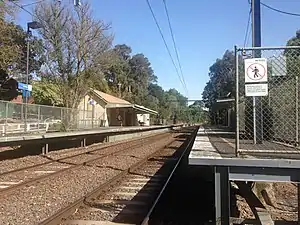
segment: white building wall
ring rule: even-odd
[[[105,126],[108,126],[107,115],[105,106],[103,102],[97,102],[97,104],[91,104],[90,100],[93,99],[93,96],[87,95],[81,100],[78,107],[79,113],[81,126],[87,128],[88,128],[92,125],[92,121],[94,118],[94,126],[96,127],[100,126],[100,122],[101,120],[105,120]]]
[[[146,126],[150,126],[150,114],[137,114],[137,121],[144,122],[145,127]]]

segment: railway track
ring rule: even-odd
[[[141,224],[139,223],[147,224],[147,220],[172,176],[183,156],[193,141],[194,133],[181,137],[176,138],[150,155],[143,158],[116,176],[101,185],[88,194],[59,211],[55,214],[42,222],[41,224],[69,224],[67,225],[100,224],[122,223],[125,224]]]
[[[42,175],[47,177],[40,177],[35,180],[29,180],[27,184],[22,183],[16,186],[9,187],[6,191],[2,190],[1,194],[0,220],[5,224],[37,224],[50,217],[57,212],[73,203],[84,196],[103,185],[113,178],[118,177],[130,168],[156,151],[163,148],[179,138],[185,131],[173,131],[166,134],[157,135],[141,140],[137,140],[129,145],[128,143],[123,143],[111,149],[106,149],[102,151],[92,153],[93,157],[101,157],[100,159],[87,162],[86,159],[77,159],[77,164],[70,164],[72,169],[62,172],[57,173],[54,175],[50,174]],[[73,160],[67,159],[68,163]]]
[[[25,186],[30,185],[36,182],[39,182],[69,171],[73,169],[79,168],[85,165],[115,154],[121,153],[134,148],[151,143],[155,140],[159,140],[163,139],[169,135],[169,133],[165,133],[161,134],[155,135],[148,137],[142,138],[125,142],[116,143],[91,150],[68,156],[55,159],[48,156],[49,161],[17,169],[11,171],[7,171],[0,174],[0,196],[6,195],[13,191],[17,188],[21,188]]]

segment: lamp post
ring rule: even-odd
[[[40,23],[36,22],[37,21],[27,22],[27,49],[26,66],[26,81],[27,89],[28,89],[29,81],[29,63],[30,49],[30,45],[31,29],[36,29],[41,28],[41,27]],[[28,95],[29,95],[28,90],[26,90],[25,91],[25,105],[26,103],[25,112],[25,131],[27,131],[27,113]]]
[[[29,82],[29,63],[30,49],[30,45],[31,29],[35,30],[34,29],[42,28],[41,27],[41,26],[38,22],[34,21],[32,22],[28,22],[27,25],[27,53],[26,70],[26,83],[28,86]],[[26,93],[26,103],[28,99],[27,100],[28,95]]]

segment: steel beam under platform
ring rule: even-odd
[[[216,225],[229,225],[230,211],[230,185],[228,167],[215,167],[215,209],[216,221]]]
[[[300,223],[300,217],[299,219],[300,211],[300,193],[299,189],[300,185],[300,169],[274,168],[245,167],[225,166],[215,166],[215,214],[216,216],[215,220],[217,225],[229,225],[230,223],[230,185],[230,181],[243,181],[266,182],[294,182],[298,183],[298,220]],[[273,224],[271,223],[263,223],[260,220],[261,224]]]
[[[300,225],[300,160],[292,159],[283,159],[253,158],[255,157],[247,158],[243,158],[231,157],[225,154],[220,154],[216,149],[204,130],[199,129],[198,134],[196,138],[189,157],[189,165],[194,166],[209,166],[214,167],[215,175],[215,222],[219,225],[228,225],[232,222],[230,216],[231,216],[230,207],[231,209],[230,200],[230,181],[247,182],[293,182],[298,183],[298,222]],[[259,224],[272,224],[273,222],[268,215],[267,209],[257,213],[258,217],[256,221]]]

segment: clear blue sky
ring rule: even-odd
[[[167,0],[170,15],[183,69],[185,79],[189,92],[189,99],[201,99],[201,94],[205,85],[208,80],[208,72],[209,68],[217,58],[221,58],[226,49],[233,49],[234,45],[243,46],[249,10],[248,0]],[[90,0],[93,8],[93,13],[95,17],[112,23],[112,31],[115,35],[114,44],[126,44],[132,47],[133,53],[142,53],[149,58],[156,75],[158,76],[158,82],[164,89],[175,88],[185,95],[185,93],[163,43],[145,0]],[[285,45],[287,40],[291,37],[295,35],[296,30],[300,28],[300,17],[283,15],[270,10],[262,6],[262,44],[268,46],[278,46]],[[152,6],[163,31],[172,53],[174,53],[173,47],[162,0],[149,0]],[[279,9],[291,12],[300,13],[300,0],[261,0],[265,3]],[[22,12],[17,19],[24,26],[31,17]],[[29,3],[34,1],[28,0],[23,0],[23,3]],[[252,44],[250,38],[248,45]]]

